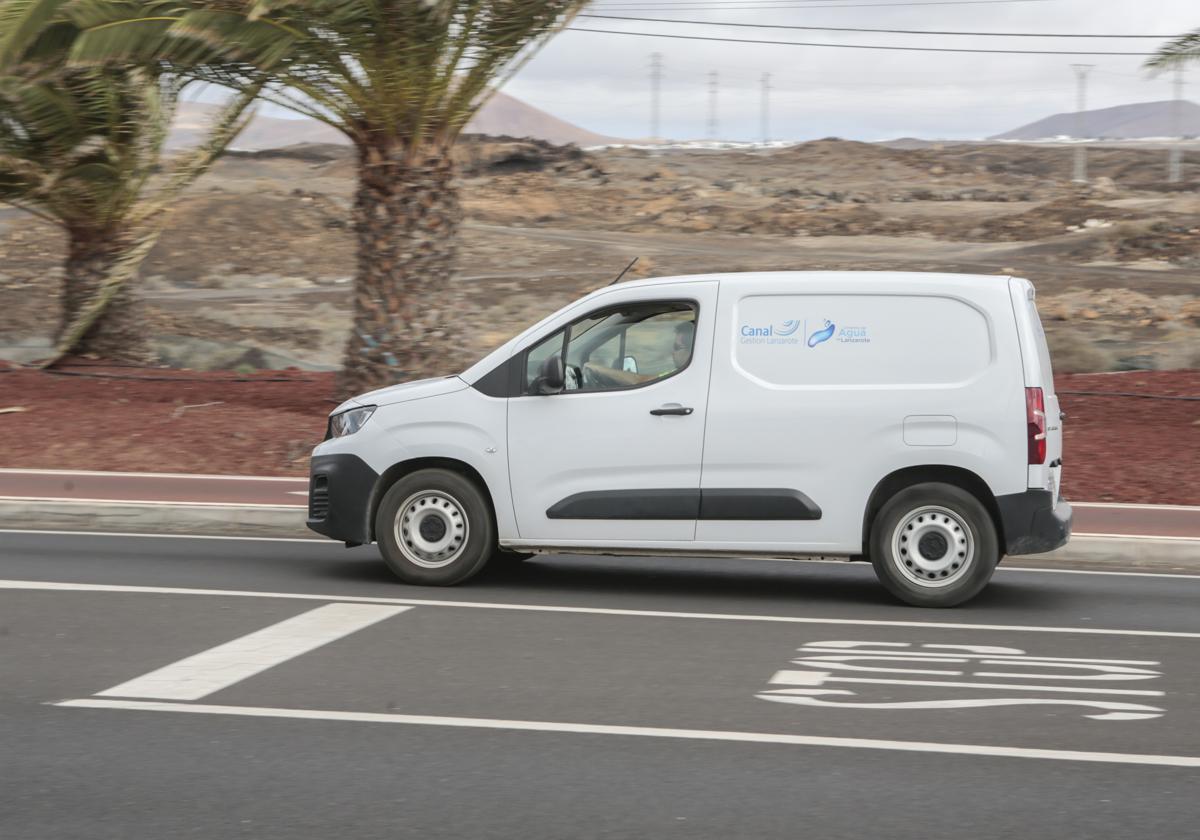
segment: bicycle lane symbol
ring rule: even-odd
[[[799,668],[780,670],[770,678],[770,685],[789,687],[765,689],[754,696],[765,701],[820,708],[875,710],[921,710],[1027,706],[1076,706],[1088,719],[1106,721],[1148,720],[1163,716],[1166,709],[1125,698],[1161,698],[1166,693],[1160,690],[1126,687],[1162,677],[1156,661],[1047,657],[1041,657],[1013,647],[868,641],[826,641],[806,644],[791,663]],[[879,691],[916,691],[922,699],[873,701],[862,698],[862,692]],[[929,689],[951,689],[974,696],[924,700]]]

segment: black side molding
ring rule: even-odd
[[[823,511],[805,494],[795,489],[705,489],[701,491],[700,520],[820,520]]]
[[[779,521],[816,520],[821,518],[821,509],[806,495],[795,489],[655,489],[592,491],[575,494],[555,503],[545,514],[551,519],[674,520],[736,520]]]
[[[700,507],[700,491],[696,489],[644,489],[637,490],[593,491],[574,494],[556,503],[547,510],[546,514],[549,519],[676,520],[692,520],[698,518]]]

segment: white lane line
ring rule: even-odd
[[[38,469],[0,468],[0,474],[32,475],[81,476],[142,478],[152,479],[167,478],[178,479],[256,481],[307,483],[308,477],[266,477],[235,475],[127,472]]]
[[[327,538],[290,538],[248,535],[202,535],[131,532],[110,532],[40,529],[22,529],[0,528],[0,533],[58,536],[114,537],[127,538],[176,539],[248,541],[321,544],[332,547],[341,545]],[[997,572],[1034,572],[1038,573],[1188,579],[1200,580],[1200,575],[1168,572],[1148,572],[1082,569],[1063,569],[1013,566],[1003,564],[998,567]],[[776,562],[850,565],[846,560],[816,560],[773,558],[752,558],[757,561],[772,561]]]
[[[1145,572],[1085,569],[1069,569],[1010,566],[1005,562],[997,567],[996,572],[1007,572],[1011,571],[1071,574],[1111,575],[1135,577],[1163,577],[1200,580],[1200,575],[1168,572]],[[832,565],[867,568],[869,564],[848,561],[848,558],[802,558],[754,557],[744,559],[749,561],[797,564]],[[1120,561],[1104,561],[1083,559],[1078,562],[1103,563],[1112,563],[1117,566]],[[1184,538],[1184,542],[1194,542],[1200,553],[1200,539]],[[1021,558],[1032,558],[1034,555],[1022,555]],[[736,560],[740,558],[725,558]]]
[[[0,590],[66,591],[236,597],[415,606],[613,616],[796,624],[944,629],[960,630],[1147,637],[1160,638],[1200,639],[1200,632],[1015,625],[830,618],[791,616],[643,610],[552,605],[522,604],[299,593],[75,583],[17,580],[0,580]]]
[[[293,504],[234,503],[226,502],[182,501],[140,500],[63,497],[0,496],[0,501],[37,502],[47,502],[81,504],[98,504],[122,506],[154,506],[188,508],[186,507],[243,508],[286,510],[291,511],[304,509],[307,505]]]
[[[253,717],[380,723],[482,729],[596,735],[634,736],[702,741],[716,741],[982,756],[1200,768],[1200,756],[1115,753],[944,743],[766,733],[514,720],[277,708],[83,699],[59,701],[51,705],[72,708],[114,709]]]
[[[411,607],[335,603],[322,606],[173,663],[98,693],[97,696],[144,698],[171,700],[197,700],[291,659],[309,652],[404,611]]]

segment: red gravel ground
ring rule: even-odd
[[[1058,375],[1055,379],[1060,403],[1067,416],[1064,425],[1064,496],[1081,501],[1109,501],[1200,505],[1200,370]]]
[[[53,373],[0,368],[0,409],[19,407],[24,411],[0,413],[0,467],[265,475],[304,475],[310,448],[323,437],[326,414],[334,407],[332,374],[281,371],[247,374],[108,367],[76,361]],[[1057,376],[1060,401],[1068,415],[1065,426],[1064,494],[1075,500],[1200,504],[1200,370]]]
[[[0,414],[0,465],[7,467],[261,475],[304,475],[310,450],[324,436],[327,413],[335,407],[332,375],[290,371],[257,372],[249,374],[110,367],[72,363],[55,372],[0,370],[0,410],[19,406],[25,411]]]

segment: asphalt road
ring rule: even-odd
[[[893,605],[863,564],[712,560],[555,557],[490,569],[465,587],[416,589],[393,582],[372,549],[311,542],[4,533],[0,535],[0,832],[4,840],[67,838],[626,838],[1136,838],[1193,837],[1200,812],[1200,577],[999,570],[990,588],[968,607],[940,612]]]

